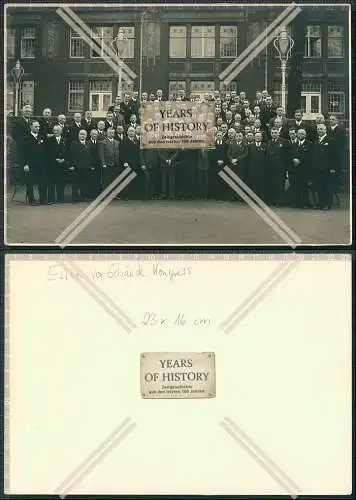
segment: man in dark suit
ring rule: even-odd
[[[74,121],[70,127],[69,139],[70,143],[79,141],[78,140],[78,135],[79,133],[82,129],[82,117],[81,113],[75,113],[74,116]]]
[[[141,167],[145,167],[148,171],[149,185],[147,197],[150,199],[155,196],[158,196],[159,192],[158,180],[159,178],[158,174],[159,172],[159,157],[157,149],[141,149]]]
[[[68,150],[68,143],[62,134],[62,128],[58,125],[53,126],[53,136],[48,139],[46,143],[46,154],[48,177],[48,203],[53,204],[57,198],[58,203],[64,203],[65,173]]]
[[[117,125],[115,133],[115,139],[121,143],[125,138],[124,126],[122,125]]]
[[[325,124],[318,124],[317,129],[318,139],[314,145],[313,149],[312,160],[313,183],[318,197],[318,207],[323,210],[328,210],[332,208],[332,180],[331,176],[332,164],[332,146],[330,137],[326,134],[327,130]]]
[[[106,131],[110,128],[114,128],[115,130],[115,125],[113,112],[109,111],[108,111],[106,115],[105,122],[105,131]]]
[[[98,142],[101,142],[105,140],[106,138],[105,123],[103,120],[99,120],[97,124],[98,137],[97,138]]]
[[[249,154],[247,162],[246,181],[249,186],[254,192],[258,196],[264,200],[265,195],[264,191],[264,187],[266,164],[266,153],[267,149],[266,145],[262,140],[262,132],[257,132],[254,136],[254,142],[249,147]]]
[[[37,203],[34,197],[33,187],[37,183],[39,192],[39,203],[42,205],[46,203],[47,181],[45,167],[45,145],[43,137],[39,135],[40,125],[38,121],[31,121],[31,132],[24,139],[22,146],[23,150],[22,155],[23,169],[26,175],[27,197],[29,204],[33,206],[38,204]]]
[[[62,136],[69,141],[70,135],[70,128],[68,125],[66,120],[66,116],[63,114],[59,114],[61,115],[58,115],[56,123],[53,125],[58,125],[61,127],[62,131]]]
[[[53,136],[53,130],[54,122],[52,118],[52,112],[50,108],[45,108],[43,111],[42,117],[39,121],[40,125],[40,129],[39,133],[44,139],[48,139]]]
[[[31,131],[32,113],[32,107],[29,105],[25,105],[22,110],[22,116],[15,118],[12,131],[12,136],[16,143],[19,155],[19,164],[23,164],[23,145],[25,138],[29,135]]]
[[[209,196],[209,176],[210,164],[209,149],[201,149],[197,151],[197,161],[198,179],[198,183],[199,197],[203,200],[207,200]]]
[[[99,148],[99,152],[100,162],[102,170],[102,181],[104,189],[115,180],[118,176],[120,172],[120,161],[119,142],[114,138],[115,132],[114,128],[108,128],[107,131],[107,137],[104,141],[100,142]]]
[[[307,135],[306,136],[307,140],[311,140],[311,135],[310,128],[309,124],[305,121],[303,119],[303,114],[301,110],[296,110],[294,114],[294,119],[289,122],[288,127],[291,128],[295,128],[296,130],[303,129],[305,130]]]
[[[176,193],[176,163],[178,156],[178,150],[166,149],[159,150],[160,166],[161,173],[162,191],[162,195],[164,199],[175,199]]]
[[[96,128],[96,123],[93,119],[92,117],[92,113],[90,110],[86,110],[85,113],[84,117],[82,120],[81,125],[82,129],[86,130],[89,137],[91,130]]]
[[[146,165],[142,165],[142,161],[140,147],[140,143],[135,138],[135,130],[133,127],[129,127],[127,131],[127,136],[120,145],[121,163],[124,168],[130,167],[137,175],[138,183],[138,192],[134,189],[135,185],[130,186],[129,193],[135,196],[135,191],[140,198],[147,200],[150,194],[150,186],[149,171]]]
[[[210,159],[209,164],[211,165],[210,172],[210,176],[209,183],[211,187],[211,196],[215,199],[225,199],[227,191],[226,187],[228,187],[225,182],[218,174],[223,169],[227,162],[226,150],[227,148],[226,144],[223,139],[223,135],[219,130],[216,135],[215,145],[215,149],[210,150]],[[230,189],[229,187],[229,195],[230,193]]]
[[[287,171],[287,164],[288,158],[287,153],[288,149],[286,140],[279,137],[278,133],[278,129],[273,127],[271,130],[271,139],[267,145],[266,179],[267,185],[267,202],[272,205],[279,206],[281,205],[284,199],[284,190]]]
[[[246,162],[248,155],[248,147],[243,139],[243,135],[241,132],[237,132],[237,134],[233,128],[229,130],[233,136],[230,140],[230,142],[227,147],[227,158],[230,168],[243,180],[245,179],[246,171]],[[231,131],[234,131],[233,135]]]
[[[306,140],[306,131],[300,128],[297,132],[297,142],[291,147],[291,151],[289,165],[290,199],[293,207],[304,208],[312,208],[309,198],[308,184],[311,179],[311,157],[313,148],[313,144]]]
[[[86,130],[81,129],[78,134],[78,139],[70,145],[69,158],[70,169],[72,173],[72,202],[75,203],[79,201],[89,200],[90,196],[90,189],[89,185],[91,164],[91,159],[89,149],[87,145],[87,134]]]
[[[124,96],[124,100],[121,102],[120,103],[120,112],[124,117],[126,125],[128,122],[129,124],[129,120],[132,113],[131,109],[130,98],[129,94],[126,93]]]
[[[93,128],[90,132],[90,138],[87,143],[87,146],[89,151],[90,161],[89,184],[89,194],[90,198],[95,198],[100,194],[102,187],[102,171],[99,152],[100,144],[101,144],[98,140],[98,130]]]
[[[273,103],[271,96],[267,96],[265,100],[263,105],[261,104],[260,118],[261,120],[262,126],[267,132],[268,130],[268,126],[272,118],[276,116],[276,109]]]
[[[139,93],[136,91],[135,90],[132,94],[130,101],[131,114],[136,114],[134,115],[139,116],[140,106],[139,97]]]
[[[120,105],[116,105],[114,106],[113,115],[113,121],[115,125],[116,126],[120,125],[125,126],[125,118],[121,111]]]
[[[331,151],[332,159],[331,170],[333,193],[336,196],[338,205],[340,204],[339,192],[343,171],[347,169],[348,147],[348,143],[345,129],[339,125],[338,118],[334,115],[329,116],[329,122],[330,126],[328,130],[328,133],[332,141],[331,144],[332,149]]]

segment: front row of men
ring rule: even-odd
[[[131,197],[134,193],[145,200],[154,196],[153,180],[159,171],[162,198],[174,198],[176,194],[176,177],[182,150],[141,150],[134,128],[129,128],[125,139],[117,141],[114,128],[108,128],[106,139],[98,142],[98,130],[90,130],[90,137],[85,129],[78,132],[78,141],[68,144],[59,125],[54,126],[52,138],[43,139],[39,134],[39,123],[35,120],[31,124],[31,132],[24,141],[22,151],[28,202],[32,205],[37,205],[34,195],[33,185],[38,185],[39,204],[63,202],[66,183],[72,185],[72,201],[92,200],[106,188],[129,166],[137,176],[122,193],[126,197]],[[318,198],[318,208],[330,209],[332,205],[334,179],[337,173],[337,159],[333,153],[332,140],[327,134],[325,125],[320,123],[317,127],[318,140],[314,144],[307,141],[305,129],[289,130],[290,140],[281,139],[277,128],[271,128],[271,139],[265,144],[261,133],[255,133],[253,141],[246,141],[242,133],[230,128],[227,142],[221,132],[217,132],[215,149],[209,150],[184,151],[190,156],[189,169],[198,171],[198,185],[200,198],[205,199],[213,194],[213,198],[219,198],[228,185],[217,175],[226,165],[261,198],[271,205],[289,204],[294,207],[312,207],[309,196],[311,184]],[[237,198],[230,188],[230,197]]]

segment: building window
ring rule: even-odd
[[[345,114],[345,85],[343,81],[328,81],[328,113],[333,114]]]
[[[70,58],[83,58],[84,56],[84,41],[78,33],[71,29],[70,30]]]
[[[82,111],[84,107],[84,80],[72,80],[69,81],[68,104],[68,111]]]
[[[193,94],[198,95],[203,98],[205,94],[209,94],[211,96],[213,95],[215,88],[215,82],[213,81],[191,81],[190,86],[190,93],[195,93]]]
[[[21,89],[20,104],[21,108],[26,105],[31,105],[32,109],[34,108],[34,94],[35,82],[32,80],[25,80],[22,82]]]
[[[123,59],[134,59],[135,41],[135,29],[132,25],[131,27],[125,26],[127,27],[119,27],[119,32],[122,33],[123,41],[119,43],[119,47],[120,57]]]
[[[169,45],[169,58],[185,58],[186,54],[187,40],[186,41],[187,33],[187,28],[184,26],[170,26]]]
[[[36,32],[35,28],[24,28],[21,32],[21,58],[35,58],[35,48]]]
[[[233,91],[237,92],[237,85],[235,81],[233,81],[226,85],[221,85],[221,91],[225,93],[223,94],[230,93]]]
[[[92,112],[94,117],[98,114],[102,116],[108,111],[108,109],[112,102],[112,84],[111,80],[91,80],[89,88],[89,107]]]
[[[237,57],[237,26],[220,26],[220,58]]]
[[[192,26],[191,37],[191,58],[215,58],[215,26]]]
[[[302,82],[301,101],[301,108],[303,112],[305,119],[314,119],[316,115],[321,113],[321,82],[312,80],[306,80]]]
[[[336,58],[340,58],[344,57],[344,28],[340,26],[328,26],[328,57]]]
[[[105,58],[109,57],[106,52],[104,48],[109,47],[112,51],[113,31],[113,27],[95,26],[97,27],[92,27],[92,34],[91,36],[95,45],[95,50],[91,47],[91,58]]]
[[[7,57],[10,58],[15,58],[15,54],[16,34],[16,30],[14,29],[7,29],[7,41],[6,39],[7,45]]]
[[[169,95],[172,96],[176,97],[178,95],[178,91],[181,90],[187,91],[186,90],[186,82],[184,81],[170,81],[169,84]]]
[[[14,111],[14,86],[12,81],[7,80],[6,83],[6,110],[5,110],[7,114],[15,112]]]
[[[305,45],[305,57],[312,58],[317,58],[321,57],[321,26],[311,25],[313,26],[307,26],[306,38]]]

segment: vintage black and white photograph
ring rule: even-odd
[[[120,4],[10,3],[5,6],[5,208],[4,213],[5,241],[12,245],[52,245],[62,247],[73,245],[201,245],[345,245],[351,242],[351,21],[351,7],[347,4],[240,4],[188,3]]]

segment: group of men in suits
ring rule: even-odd
[[[346,134],[335,116],[330,116],[328,127],[323,116],[319,115],[314,124],[305,122],[301,111],[297,109],[293,119],[287,119],[282,107],[276,107],[267,91],[257,92],[255,100],[249,103],[245,93],[227,92],[223,98],[217,90],[213,96],[205,95],[199,101],[215,100],[215,148],[195,150],[140,149],[140,108],[143,102],[164,100],[162,89],[154,94],[142,93],[140,101],[137,92],[117,99],[109,108],[104,120],[94,120],[90,111],[74,114],[72,123],[68,124],[63,113],[54,120],[50,109],[46,108],[39,120],[32,118],[32,107],[25,105],[20,116],[12,126],[12,138],[17,146],[17,162],[25,176],[28,200],[31,205],[63,203],[66,183],[72,185],[72,202],[93,199],[116,179],[125,168],[130,167],[136,174],[136,179],[119,195],[125,198],[138,197],[146,200],[153,197],[174,198],[191,187],[191,197],[222,199],[237,199],[232,191],[217,174],[226,164],[264,201],[272,205],[287,204],[294,207],[311,207],[310,191],[317,192],[317,206],[323,209],[331,208],[336,184],[342,169],[346,166],[347,150]],[[197,101],[197,96],[193,94],[189,98],[180,90],[174,100]],[[39,201],[34,196],[34,185],[38,185]]]

